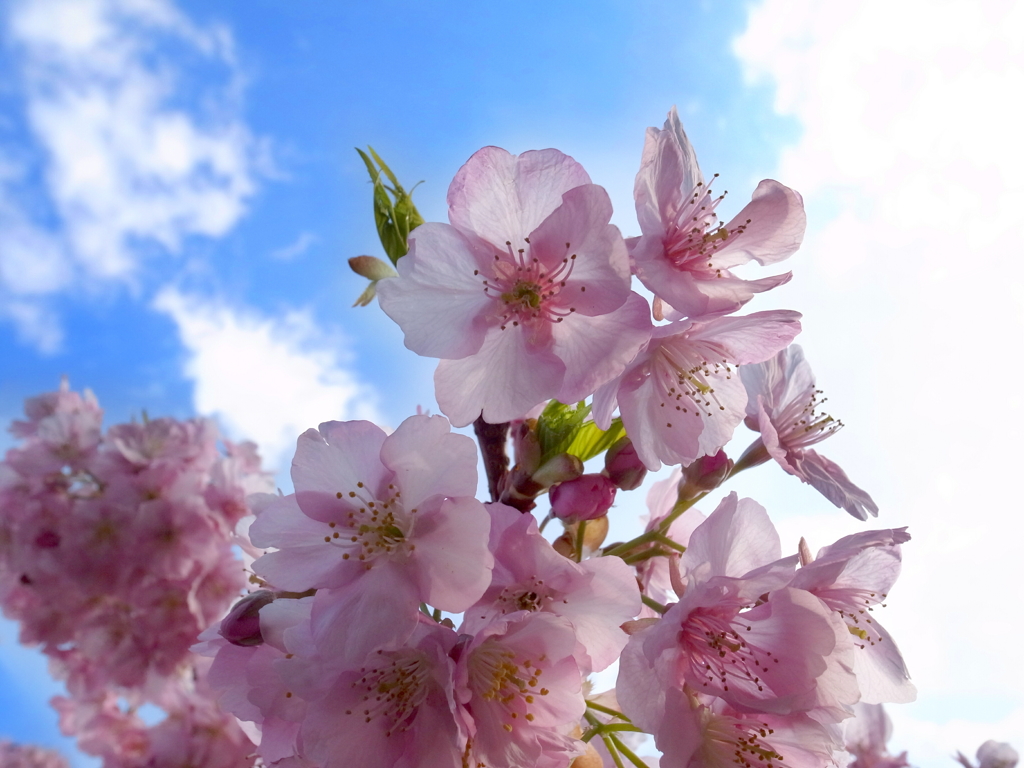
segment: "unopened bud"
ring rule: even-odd
[[[813,562],[814,558],[808,545],[805,538],[801,537],[799,541],[798,548],[799,557],[801,566],[806,566]]]
[[[259,615],[260,609],[276,599],[276,594],[269,590],[258,590],[247,595],[237,602],[221,622],[219,633],[230,643],[240,646],[251,646],[263,644],[263,639],[260,628]]]
[[[397,276],[395,269],[388,263],[378,258],[367,255],[362,255],[349,258],[348,263],[353,272],[368,279],[375,281],[389,277]]]
[[[581,755],[575,758],[569,768],[603,768],[604,763],[603,759],[592,744],[588,742],[586,744],[586,751]]]
[[[723,449],[716,454],[703,456],[683,469],[683,478],[679,485],[679,500],[691,500],[704,493],[715,489],[728,477],[733,468],[733,463],[726,455]]]
[[[583,463],[578,457],[571,454],[562,453],[556,455],[549,459],[533,473],[531,479],[542,488],[548,488],[558,483],[564,483],[580,477],[583,472]]]
[[[355,302],[354,306],[367,306],[375,297],[377,281],[398,275],[391,265],[376,257],[365,255],[360,256],[352,257],[348,260],[350,268],[358,275],[368,278],[371,282]]]
[[[635,447],[628,437],[622,437],[608,449],[605,458],[605,472],[613,484],[623,490],[633,490],[640,486],[646,475],[647,469],[638,457]]]
[[[570,521],[591,520],[604,516],[614,501],[617,488],[608,478],[600,474],[587,474],[554,486],[549,493],[552,513],[561,519]]]
[[[598,551],[605,540],[609,530],[609,522],[606,515],[589,521],[584,521],[582,546],[579,553],[585,558]],[[560,554],[569,559],[575,559],[577,548],[577,536],[579,535],[581,522],[566,522],[563,534],[553,542],[552,547]]]

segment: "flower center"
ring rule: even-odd
[[[541,610],[551,599],[550,591],[544,584],[543,580],[535,577],[527,581],[507,587],[503,590],[496,602],[500,606],[502,614],[505,614],[521,610],[534,611]]]
[[[565,255],[554,269],[550,269],[529,253],[527,248],[513,249],[511,241],[506,241],[506,253],[495,253],[490,276],[482,280],[484,292],[496,301],[495,316],[502,331],[521,324],[554,323],[561,322],[564,317],[576,311],[575,307],[567,306],[568,298],[563,294],[573,270],[576,254],[570,253],[571,243],[565,243]],[[574,284],[573,291],[585,292],[587,286]],[[474,270],[474,274],[480,276],[480,270]],[[530,247],[530,241],[526,238],[525,244]]]
[[[543,671],[539,664],[534,664],[529,660],[520,660],[512,650],[489,638],[473,652],[469,662],[470,686],[476,696],[498,706],[505,731],[512,732],[519,721],[533,722],[535,716],[530,710],[536,696],[546,696],[549,692],[547,688],[539,687],[539,679]],[[540,655],[538,662],[543,663],[547,657]]]
[[[679,415],[692,413],[699,418],[710,417],[717,411],[727,410],[715,394],[714,379],[721,376],[731,380],[733,367],[724,359],[719,363],[689,355],[669,344],[663,344],[654,355],[651,368],[657,387],[661,394],[660,407],[666,408],[666,415],[676,411]],[[672,415],[667,415],[666,426],[672,428]]]
[[[424,652],[412,649],[402,649],[397,651],[379,652],[375,658],[376,664],[360,670],[362,676],[351,685],[353,689],[362,691],[361,701],[357,708],[346,710],[345,714],[362,716],[367,724],[379,719],[387,737],[396,731],[405,731],[411,726],[418,708],[426,698],[430,661]]]
[[[844,426],[841,420],[837,420],[827,414],[817,412],[818,408],[827,401],[827,398],[818,399],[823,390],[811,388],[804,397],[795,399],[782,413],[777,420],[779,427],[780,438],[789,450],[805,448],[822,441]]]
[[[737,765],[749,768],[784,768],[784,757],[766,741],[775,731],[765,723],[754,722],[724,715],[716,714],[706,711],[704,719],[704,741],[702,748],[706,765],[725,768]]]
[[[771,652],[748,644],[740,633],[752,629],[742,619],[742,615],[731,615],[731,611],[698,609],[692,613],[683,621],[678,640],[685,653],[685,661],[689,666],[689,673],[685,675],[703,688],[728,692],[730,684],[739,685],[742,689],[764,691],[765,685],[762,675],[769,671],[769,662],[780,662]]]
[[[716,252],[730,239],[742,235],[749,223],[749,219],[731,229],[719,223],[715,210],[728,193],[714,197],[711,187],[700,181],[691,196],[679,209],[674,223],[670,225],[666,238],[666,254],[671,264],[679,270],[704,273],[708,277],[723,277],[723,269],[715,267],[713,260]],[[718,178],[717,172],[712,179]]]
[[[356,491],[337,492],[336,497],[344,503],[337,519],[327,524],[334,531],[324,537],[325,543],[341,547],[346,550],[341,557],[346,560],[353,557],[370,567],[377,557],[391,557],[414,551],[415,547],[408,539],[417,509],[405,510],[401,502],[401,492],[397,490],[394,484],[389,484],[385,492],[379,497],[369,493],[364,483],[359,480]]]

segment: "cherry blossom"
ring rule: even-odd
[[[617,404],[625,427],[642,462],[653,472],[663,464],[688,464],[703,455],[716,453],[730,438],[743,417],[747,396],[735,369],[737,365],[765,360],[790,343],[800,330],[799,313],[782,309],[744,316],[681,321],[655,328],[650,343],[629,365],[620,377],[601,387],[594,396],[594,420],[603,430],[608,428]]]
[[[746,365],[740,368],[740,376],[748,392],[746,423],[748,427],[761,433],[761,440],[749,449],[741,461],[750,466],[773,458],[788,472],[814,487],[836,506],[844,509],[859,520],[866,520],[869,514],[877,517],[878,508],[867,493],[852,483],[840,467],[809,448],[831,435],[843,425],[829,416],[818,413],[820,391],[815,388],[814,377],[799,345],[791,345],[773,358],[756,365]]]
[[[821,550],[816,559],[799,570],[793,580],[793,586],[812,592],[841,617],[846,624],[859,652],[854,655],[855,668],[864,703],[906,703],[916,699],[916,689],[910,681],[905,663],[895,642],[873,614],[874,608],[883,603],[900,573],[901,561],[900,545],[911,539],[904,528],[891,530],[869,531],[850,535]]]
[[[646,301],[630,291],[629,258],[619,230],[609,224],[612,208],[606,191],[593,184],[578,162],[556,150],[530,151],[517,156],[495,147],[485,147],[472,156],[456,175],[448,194],[450,224],[424,223],[411,234],[409,253],[398,262],[398,277],[381,280],[378,286],[381,308],[404,329],[406,346],[421,355],[442,358],[435,375],[436,396],[441,409],[457,427],[467,425],[482,414],[486,421],[497,423],[519,418],[540,402],[553,397],[565,403],[582,400],[620,372],[650,335],[650,314]]]
[[[861,702],[854,706],[855,716],[845,723],[844,736],[846,749],[854,759],[849,764],[849,768],[908,768],[909,764],[905,752],[897,756],[890,755],[886,747],[892,733],[892,722],[881,705]]]
[[[663,130],[648,128],[641,164],[633,189],[642,235],[630,242],[630,254],[634,261],[636,274],[646,287],[684,315],[694,317],[701,315],[734,312],[756,294],[788,282],[791,273],[754,280],[743,280],[729,270],[752,260],[766,266],[790,257],[801,245],[806,221],[800,194],[772,180],[761,181],[753,194],[752,201],[727,224],[721,224],[714,210],[725,196],[715,197],[699,168],[694,152],[673,106]]]

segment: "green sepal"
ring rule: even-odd
[[[360,149],[356,149],[366,166],[374,186],[374,218],[379,237],[385,252],[393,264],[408,252],[408,237],[411,231],[424,222],[411,199],[411,191],[407,192],[398,181],[394,174],[372,147],[368,147],[370,155]],[[392,185],[386,185],[382,179],[382,174]]]
[[[542,462],[560,453],[568,453],[577,457],[583,462],[604,452],[625,433],[620,419],[616,418],[607,431],[602,430],[592,421],[585,421],[590,413],[591,407],[582,401],[574,405],[566,405],[552,399],[538,418],[537,431],[542,453]]]

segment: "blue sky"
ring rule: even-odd
[[[760,178],[775,177],[805,193],[811,222],[806,246],[791,262],[795,281],[750,305],[752,310],[782,306],[806,312],[803,344],[837,415],[850,425],[829,453],[880,501],[883,526],[912,525],[903,590],[885,620],[904,646],[923,697],[897,714],[895,746],[910,749],[914,765],[944,765],[950,752],[1024,732],[1024,673],[1000,670],[992,640],[1021,628],[998,594],[1012,578],[1018,518],[1008,512],[1021,451],[1007,437],[1006,423],[1022,412],[1015,380],[1024,299],[1013,222],[1019,217],[1023,163],[1005,96],[1021,92],[1024,31],[1021,3],[863,3],[832,9],[806,2],[322,3],[299,1],[14,0],[2,6],[0,60],[0,421],[10,422],[25,397],[55,387],[61,375],[96,392],[111,424],[139,414],[216,415],[230,436],[256,438],[275,467],[286,467],[295,434],[324,419],[368,417],[393,426],[421,405],[432,408],[432,364],[403,349],[399,330],[375,308],[350,309],[364,282],[346,268],[349,255],[379,254],[365,171],[352,147],[372,144],[408,185],[423,180],[414,197],[427,220],[444,220],[446,184],[472,151],[491,143],[515,152],[552,145],[576,157],[611,194],[620,228],[636,234],[631,193],[645,130],[676,103],[706,173],[721,172],[735,212]],[[24,653],[14,653],[9,623],[0,646],[0,735],[53,744],[56,724]],[[815,548],[854,526],[790,477],[761,474],[739,487],[765,504],[791,539],[811,531]]]

